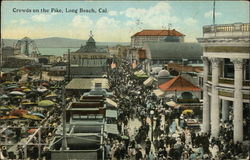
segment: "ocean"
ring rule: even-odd
[[[43,55],[51,55],[60,56],[64,56],[62,55],[68,53],[68,49],[70,49],[70,52],[73,52],[79,49],[79,47],[77,48],[38,48],[38,49],[42,56]]]

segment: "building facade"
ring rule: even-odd
[[[174,29],[172,30],[143,30],[139,32],[138,32],[131,37],[131,48],[142,48],[146,42],[155,42],[164,41],[169,37],[170,39],[174,39],[176,42],[176,38],[179,42],[184,42],[184,39],[185,35],[179,32]],[[173,38],[174,36],[175,38]]]
[[[73,78],[88,77],[101,77],[106,74],[107,70],[107,62],[110,57],[110,53],[108,52],[108,48],[100,47],[101,46],[96,46],[96,43],[92,35],[91,35],[87,42],[86,41],[86,45],[79,47],[81,48],[74,52],[70,52],[70,60],[69,58],[70,64],[70,68],[68,65],[67,73],[65,76],[69,79]]]
[[[250,55],[249,30],[250,24],[246,23],[234,23],[236,24],[211,25],[203,27],[203,37],[196,40],[203,45],[203,54],[202,59],[204,64],[203,79],[203,132],[211,132],[211,137],[218,137],[220,132],[220,125],[221,121],[232,121],[233,125],[233,134],[234,142],[241,142],[247,133],[246,126],[243,125],[249,113],[246,112],[249,106],[250,92],[249,94],[250,84],[250,66],[249,61]],[[229,112],[233,113],[231,117],[229,116]]]
[[[70,63],[74,65],[83,66],[89,66],[93,67],[100,66],[106,66],[106,61],[110,56],[109,51],[108,53],[108,48],[105,48],[96,46],[96,43],[92,36],[91,36],[86,43],[86,45],[80,47],[80,49],[74,52],[71,52],[70,55]]]

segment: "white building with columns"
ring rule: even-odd
[[[203,82],[203,132],[207,133],[211,131],[211,136],[217,138],[220,132],[220,125],[222,121],[230,121],[229,112],[231,105],[232,107],[232,113],[233,133],[234,143],[243,141],[243,136],[247,134],[243,130],[243,124],[245,120],[243,114],[249,116],[249,112],[244,114],[244,108],[249,108],[250,90],[250,61],[249,63],[250,55],[250,48],[249,33],[250,23],[234,23],[236,24],[213,25],[203,26],[203,38],[197,38],[198,42],[203,45],[203,54],[202,59],[204,63]]]

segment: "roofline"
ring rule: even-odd
[[[146,30],[155,31],[158,29],[143,29],[143,30],[138,32],[131,36],[131,38],[135,36],[136,36],[136,35],[136,34]],[[186,35],[174,29],[171,30],[174,30],[180,33],[181,34],[183,35],[181,36],[176,36],[179,37],[186,36]],[[164,30],[168,31],[170,30],[165,29],[163,30],[159,29],[158,32],[159,30],[164,31]],[[151,35],[154,36],[159,36],[157,35]],[[141,36],[142,35],[138,35],[137,36]]]
[[[177,35],[174,37],[183,37],[187,35],[182,34],[184,35],[178,36]],[[143,36],[141,35],[137,35],[133,34],[135,35],[131,36],[131,38],[137,36]],[[145,36],[160,36],[158,35],[142,35]],[[163,36],[167,36],[169,35],[165,35]]]

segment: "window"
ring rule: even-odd
[[[208,61],[208,75],[212,75],[212,66],[211,61]]]
[[[244,70],[245,74],[243,75],[245,75],[244,79],[246,80],[250,80],[250,60],[244,60]]]
[[[229,60],[231,59],[224,59],[224,78],[234,78],[234,64]]]
[[[80,119],[80,115],[78,114],[73,114],[72,119],[75,120],[79,120]]]
[[[199,77],[199,86],[203,86],[203,77]]]

